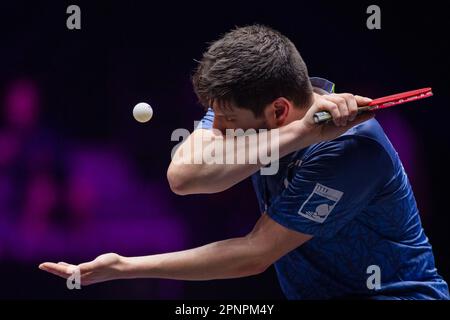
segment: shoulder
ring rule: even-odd
[[[345,171],[366,170],[376,171],[377,167],[379,170],[393,168],[393,164],[390,155],[390,143],[381,127],[377,121],[372,119],[351,129],[336,139],[329,141],[319,143],[309,147],[304,154],[302,162],[305,164],[310,163],[321,163],[332,169],[340,168]]]

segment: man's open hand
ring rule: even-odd
[[[74,265],[63,262],[56,263],[46,262],[39,265],[39,269],[46,271],[66,279],[70,277],[75,271],[79,271],[81,283],[81,285],[88,285],[92,284],[120,278],[120,275],[122,263],[122,257],[114,253],[109,253],[98,256],[95,260],[90,262]]]

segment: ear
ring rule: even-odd
[[[287,120],[289,113],[291,110],[292,106],[290,102],[285,98],[281,97],[279,98],[278,98],[272,103],[273,107],[273,115],[272,115],[274,123],[275,123],[276,127],[279,127],[283,125]]]

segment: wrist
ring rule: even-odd
[[[294,148],[296,150],[302,149],[310,145],[315,143],[316,136],[315,138],[313,135],[313,130],[310,130],[304,120],[305,119],[299,119],[301,120],[296,120],[294,121],[289,124],[290,128],[290,130],[293,136]]]
[[[132,257],[128,257],[120,256],[119,257],[118,261],[114,268],[117,275],[117,278],[122,279],[133,278],[133,269],[134,265],[132,259]]]
[[[124,279],[152,277],[152,271],[154,268],[152,267],[154,258],[153,260],[150,255],[145,257],[120,257],[120,261],[117,267],[118,272],[121,278]]]

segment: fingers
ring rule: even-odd
[[[90,272],[95,269],[95,262],[93,261],[89,262],[83,263],[82,262],[79,266],[80,269],[83,273]]]
[[[47,262],[39,265],[39,269],[53,274],[66,279],[71,276],[76,266],[67,264],[66,265],[59,263],[55,263]]]
[[[335,102],[332,101],[327,99],[324,99],[320,101],[319,107],[321,111],[327,111],[331,114],[333,121],[337,127],[340,125],[340,119],[341,115],[340,110],[338,106]]]
[[[349,121],[353,121],[356,117],[358,113],[358,105],[355,96],[351,94],[343,94],[343,97],[346,101],[349,113],[348,119]]]
[[[337,108],[337,112],[332,113],[333,121],[336,126],[346,126],[348,121],[353,122],[358,114],[358,107],[368,105],[372,100],[372,99],[365,97],[354,95],[347,93],[340,94],[335,94],[327,95],[323,96],[324,99],[335,104]]]
[[[342,126],[346,125],[347,122],[350,114],[349,109],[349,105],[348,107],[347,101],[343,94],[333,94],[324,97],[325,99],[334,103],[338,108],[339,112],[339,117],[334,117],[333,115],[333,120],[336,126]]]
[[[370,100],[370,98],[357,95],[354,96],[354,97],[357,103],[358,107],[365,106],[369,104],[372,100],[371,98]]]

